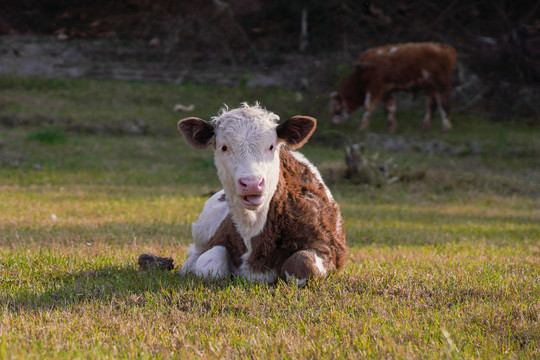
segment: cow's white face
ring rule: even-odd
[[[260,109],[248,108],[240,108],[225,113],[218,117],[214,118],[215,130],[215,144],[214,155],[219,178],[230,200],[234,203],[240,204],[249,210],[254,210],[269,202],[277,186],[280,172],[279,148],[283,142],[278,142],[276,129],[279,116]]]
[[[256,210],[267,207],[277,187],[280,175],[279,148],[285,144],[293,149],[299,148],[306,142],[315,129],[316,120],[310,117],[296,116],[278,125],[279,117],[257,105],[251,107],[245,103],[239,108],[228,111],[225,109],[209,123],[197,118],[188,118],[180,121],[178,127],[188,142],[197,149],[213,144],[215,162],[219,177],[231,206],[236,208],[240,206],[248,210]]]

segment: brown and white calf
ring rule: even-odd
[[[320,276],[343,267],[347,256],[344,227],[339,208],[323,181],[319,172],[302,154],[294,151],[304,145],[315,129],[316,119],[305,116],[296,116],[278,124],[279,117],[257,105],[251,107],[244,102],[241,107],[233,110],[224,109],[210,122],[191,117],[180,121],[178,126],[188,143],[199,150],[210,145],[214,152],[214,160],[223,189],[207,200],[197,221],[193,223],[193,241],[180,274],[192,273],[209,278],[222,277],[233,274],[257,281],[273,282],[279,278],[301,285],[314,276]]]
[[[389,131],[394,132],[396,128],[395,107],[393,92],[397,90],[424,90],[426,94],[426,114],[423,121],[422,132],[431,126],[432,112],[438,107],[442,120],[443,131],[447,132],[451,129],[450,114],[451,91],[456,61],[456,50],[448,44],[429,43],[412,43],[388,45],[371,49],[362,54],[356,64],[354,72],[346,79],[340,90],[330,95],[330,110],[333,114],[332,123],[337,124],[360,106],[366,106],[360,129],[365,129],[369,124],[370,118],[379,101],[383,100],[388,116]]]

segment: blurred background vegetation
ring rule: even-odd
[[[540,124],[540,90],[540,2],[533,0],[512,1],[504,0],[483,0],[477,1],[385,0],[374,2],[343,0],[286,1],[282,0],[211,0],[195,1],[135,0],[124,1],[54,0],[45,2],[37,0],[3,0],[0,5],[0,34],[52,35],[68,44],[83,40],[104,40],[90,45],[95,50],[89,51],[88,42],[77,43],[82,52],[91,52],[90,58],[95,64],[105,60],[124,64],[122,73],[111,71],[109,65],[95,66],[81,75],[126,79],[234,85],[273,85],[300,90],[328,91],[334,89],[347,73],[350,65],[359,54],[368,48],[389,43],[417,41],[441,41],[455,46],[459,54],[459,65],[454,96],[459,108],[481,110],[496,117],[520,115],[528,123]],[[3,45],[3,55],[25,56],[25,50],[15,45]],[[235,76],[233,80],[225,80],[214,72]],[[147,68],[145,76],[129,68]],[[193,75],[196,70],[204,70],[205,74]],[[67,66],[65,60],[56,67]]]

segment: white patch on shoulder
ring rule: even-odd
[[[230,211],[228,201],[224,200],[225,194],[224,189],[215,194],[205,202],[203,210],[196,221],[192,225],[192,235],[194,243],[200,253],[204,248],[208,242],[214,235]]]
[[[422,76],[424,80],[428,80],[430,78],[431,74],[431,73],[423,69],[422,70]]]
[[[230,274],[230,270],[228,253],[225,247],[221,246],[215,246],[210,249],[198,257],[195,266],[195,274],[207,278],[220,278],[225,277]]]
[[[295,285],[299,287],[304,285],[308,280],[307,278],[299,279],[292,275],[291,275],[286,271],[285,273],[287,282],[291,282],[295,284]]]
[[[315,175],[317,181],[323,185],[327,196],[330,201],[334,200],[332,195],[330,191],[325,184],[319,171],[304,155],[298,152],[292,151],[291,152],[291,153],[295,159],[309,168],[311,172]]]
[[[397,47],[393,46],[393,48],[392,46],[388,52],[390,54],[391,54],[397,51]]]

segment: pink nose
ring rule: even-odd
[[[246,178],[240,178],[238,181],[238,185],[240,190],[243,194],[250,195],[254,195],[261,194],[264,189],[264,182],[265,184],[264,178],[256,177],[250,177]]]

